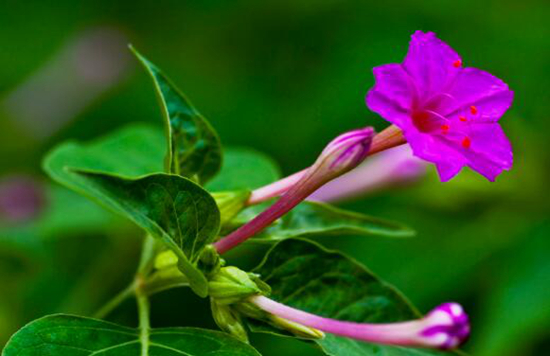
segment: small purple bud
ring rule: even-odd
[[[425,343],[441,349],[450,349],[455,348],[462,344],[468,339],[470,332],[469,318],[460,305],[456,303],[445,303],[432,310],[424,319],[426,326],[421,332],[421,336],[425,339]]]
[[[356,130],[340,135],[328,144],[319,157],[318,161],[328,161],[330,170],[339,171],[348,171],[354,168],[364,160],[367,156],[375,133],[373,127],[367,127],[365,128]]]

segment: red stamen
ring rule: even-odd
[[[453,67],[457,68],[461,67],[462,63],[461,60],[457,60],[453,62]]]
[[[462,141],[461,143],[464,148],[466,149],[470,148],[471,144],[471,139],[469,137],[465,137]]]
[[[443,133],[444,134],[448,133],[448,132],[450,128],[451,127],[447,124],[443,124],[442,126],[441,124],[441,129]]]
[[[462,122],[467,122],[467,118],[466,117],[461,115],[460,117],[459,115],[459,120]]]
[[[475,106],[470,106],[470,111],[472,115],[476,115],[478,111],[477,107]]]

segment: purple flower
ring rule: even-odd
[[[463,67],[461,58],[450,46],[438,39],[434,33],[417,31],[412,36],[408,52],[403,62],[384,65],[374,68],[375,85],[366,96],[366,102],[368,107],[402,130],[415,155],[425,160],[435,163],[442,181],[447,181],[456,175],[463,166],[468,166],[492,181],[504,170],[509,170],[512,166],[513,158],[511,145],[497,121],[511,105],[514,94],[502,80],[484,71],[475,68]]]

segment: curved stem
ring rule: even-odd
[[[134,281],[127,287],[116,295],[96,312],[93,316],[95,318],[102,319],[107,316],[123,302],[127,299],[131,297],[135,292],[135,287],[136,285]]]
[[[265,186],[259,188],[253,191],[250,196],[247,202],[247,205],[254,205],[278,196],[282,194],[288,190],[290,186],[296,184],[299,180],[303,178],[309,168],[307,168],[302,170],[280,180]]]
[[[247,202],[248,206],[257,204],[281,195],[288,191],[291,187],[303,179],[310,167],[302,170],[275,182],[259,188],[252,192]],[[365,158],[388,149],[399,146],[406,143],[401,130],[394,125],[391,125],[375,136],[374,137],[368,154]]]
[[[134,279],[131,284],[117,294],[96,312],[93,316],[96,318],[101,319],[106,317],[122,303],[133,295],[137,293],[138,281],[141,276],[147,275],[152,268],[153,264],[155,245],[155,239],[149,235],[146,235],[143,245],[139,265]]]
[[[311,179],[306,178],[293,185],[283,196],[271,206],[242,227],[213,244],[218,253],[222,254],[238,245],[265,228],[282,215],[289,211],[315,191],[317,187],[317,184],[312,184]]]

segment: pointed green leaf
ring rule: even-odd
[[[179,267],[189,280],[192,288],[201,296],[206,296],[207,292],[206,278],[195,266],[200,253],[206,245],[212,242],[218,234],[220,223],[220,213],[212,196],[199,186],[188,179],[179,176],[160,173],[134,179],[87,171],[70,171],[77,190],[116,212],[130,219],[153,236],[162,240],[179,257]]]
[[[414,236],[415,232],[408,227],[398,223],[374,217],[367,215],[338,208],[328,204],[316,202],[303,202],[272,225],[264,230],[249,241],[252,242],[274,242],[295,237],[326,235],[335,236],[348,235],[380,236],[401,238]],[[245,220],[238,222],[242,224],[252,217],[245,211],[237,218]],[[256,211],[252,209],[253,214]]]
[[[165,122],[168,141],[168,150],[166,158],[167,171],[191,178],[198,177],[201,183],[208,181],[219,171],[222,163],[222,149],[218,135],[208,122],[193,106],[190,102],[168,78],[152,63],[133,48],[130,48],[143,65],[153,80]]]
[[[180,355],[195,356],[215,355],[220,356],[261,356],[254,348],[222,332],[204,329],[185,327],[162,328],[150,330],[146,338],[141,338],[139,329],[130,328],[99,320],[69,315],[52,315],[34,321],[22,328],[12,337],[3,351],[2,356],[151,356],[176,356]],[[144,343],[146,351],[142,352]]]
[[[254,271],[260,274],[262,279],[272,287],[272,298],[287,305],[326,317],[357,322],[384,323],[410,320],[420,317],[419,313],[395,288],[381,280],[358,262],[336,251],[327,250],[315,243],[304,239],[287,239],[277,244],[269,251],[264,260]],[[380,356],[384,355],[401,356],[416,356],[443,355],[444,353],[430,350],[373,344],[337,336],[327,333],[325,338],[315,341],[327,355],[338,356]],[[278,330],[256,321],[249,321],[253,331],[281,334]]]

